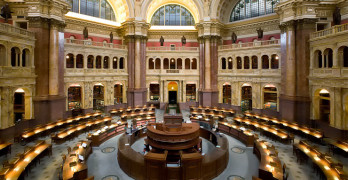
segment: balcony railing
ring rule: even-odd
[[[147,47],[147,51],[198,51],[198,47],[188,47],[182,46],[184,47]]]
[[[348,31],[348,23],[346,24],[333,26],[333,27],[319,31],[315,32],[311,34],[311,39],[315,38],[322,37],[329,35],[331,35],[345,31]]]
[[[0,23],[0,32],[13,34],[17,34],[21,35],[28,36],[31,38],[35,38],[35,33],[21,28],[15,27],[12,25],[4,23]]]
[[[219,46],[219,50],[235,49],[240,48],[241,48],[258,47],[274,45],[280,45],[280,40],[278,39],[274,39],[276,40],[259,41],[253,42],[241,43],[237,44],[223,45]]]
[[[71,39],[67,38],[66,40],[65,38],[65,43],[69,44],[73,44],[85,46],[102,47],[108,48],[125,49],[126,49],[126,46],[124,45],[115,44],[111,43],[99,42],[97,42],[89,40],[83,40]]]

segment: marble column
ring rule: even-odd
[[[34,111],[36,123],[43,124],[51,121],[55,121],[65,116],[65,105],[66,99],[64,93],[64,62],[65,58],[64,51],[64,32],[65,23],[61,21],[39,17],[28,17],[29,25],[29,30],[35,33],[36,42],[34,51],[35,55],[35,72],[37,76],[36,81],[36,93],[33,98],[34,104]]]
[[[146,59],[145,61],[146,55],[146,42],[147,38],[143,36],[137,36],[131,35],[126,37],[127,42],[128,46],[128,72],[129,76],[128,85],[128,93],[127,100],[128,106],[142,106],[146,104],[146,95],[147,91],[146,84]]]
[[[218,64],[217,44],[219,37],[217,36],[206,36],[200,38],[200,62],[202,62],[200,65],[200,71],[201,69],[200,78],[200,89],[200,93],[199,104],[205,106],[216,106],[218,102],[219,98],[218,97],[217,80]]]
[[[309,124],[310,103],[309,92],[309,82],[308,78],[309,74],[310,56],[309,42],[310,34],[315,31],[315,20],[306,19],[304,20],[299,20],[286,22],[281,25],[281,60],[282,72],[281,77],[282,79],[280,101],[280,112],[283,119],[290,121],[296,121],[303,124]]]

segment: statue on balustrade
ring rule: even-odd
[[[181,40],[182,42],[183,47],[186,43],[186,39],[184,35]]]
[[[111,31],[110,36],[110,43],[113,43],[113,33]]]
[[[333,25],[340,25],[341,23],[341,19],[340,8],[338,7],[336,7],[333,14]]]
[[[263,37],[263,29],[262,31],[261,26],[258,30],[257,28],[258,39],[262,39]]]
[[[86,26],[83,31],[83,35],[84,39],[88,39],[88,30]]]
[[[231,39],[232,39],[232,43],[236,43],[237,39],[237,34],[236,36],[235,32],[232,32]]]
[[[1,9],[1,15],[4,19],[5,17],[5,23],[9,22],[8,21],[8,19],[12,18],[11,13],[14,13],[12,12],[11,11],[8,3],[6,3]]]
[[[164,39],[162,35],[160,38],[160,43],[162,47],[164,43]]]

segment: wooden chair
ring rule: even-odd
[[[285,173],[287,174],[282,176],[284,176],[283,179],[283,180],[287,180],[289,176],[289,173]]]
[[[61,154],[62,157],[63,163],[63,165],[66,159],[66,155],[64,154],[62,156]]]
[[[67,147],[68,154],[70,154],[71,150],[71,147]]]

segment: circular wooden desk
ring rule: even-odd
[[[200,128],[198,132],[199,132],[199,136],[208,140],[216,146],[216,148],[203,156],[204,157],[200,159],[200,163],[191,163],[194,161],[187,161],[183,162],[177,167],[170,167],[165,164],[157,163],[159,164],[151,164],[151,166],[148,166],[145,161],[145,156],[131,148],[131,145],[140,138],[147,136],[143,129],[136,132],[130,135],[124,134],[120,137],[118,144],[118,161],[120,166],[123,171],[131,177],[138,180],[149,179],[186,179],[194,177],[197,179],[212,179],[217,176],[224,171],[228,163],[229,156],[228,151],[228,142],[226,137],[217,135],[213,132],[206,129]],[[160,156],[153,156],[152,157],[157,158]],[[185,165],[185,162],[190,163]],[[157,155],[163,155],[162,153]],[[185,154],[189,156],[191,154]],[[170,174],[175,173],[177,174]]]

